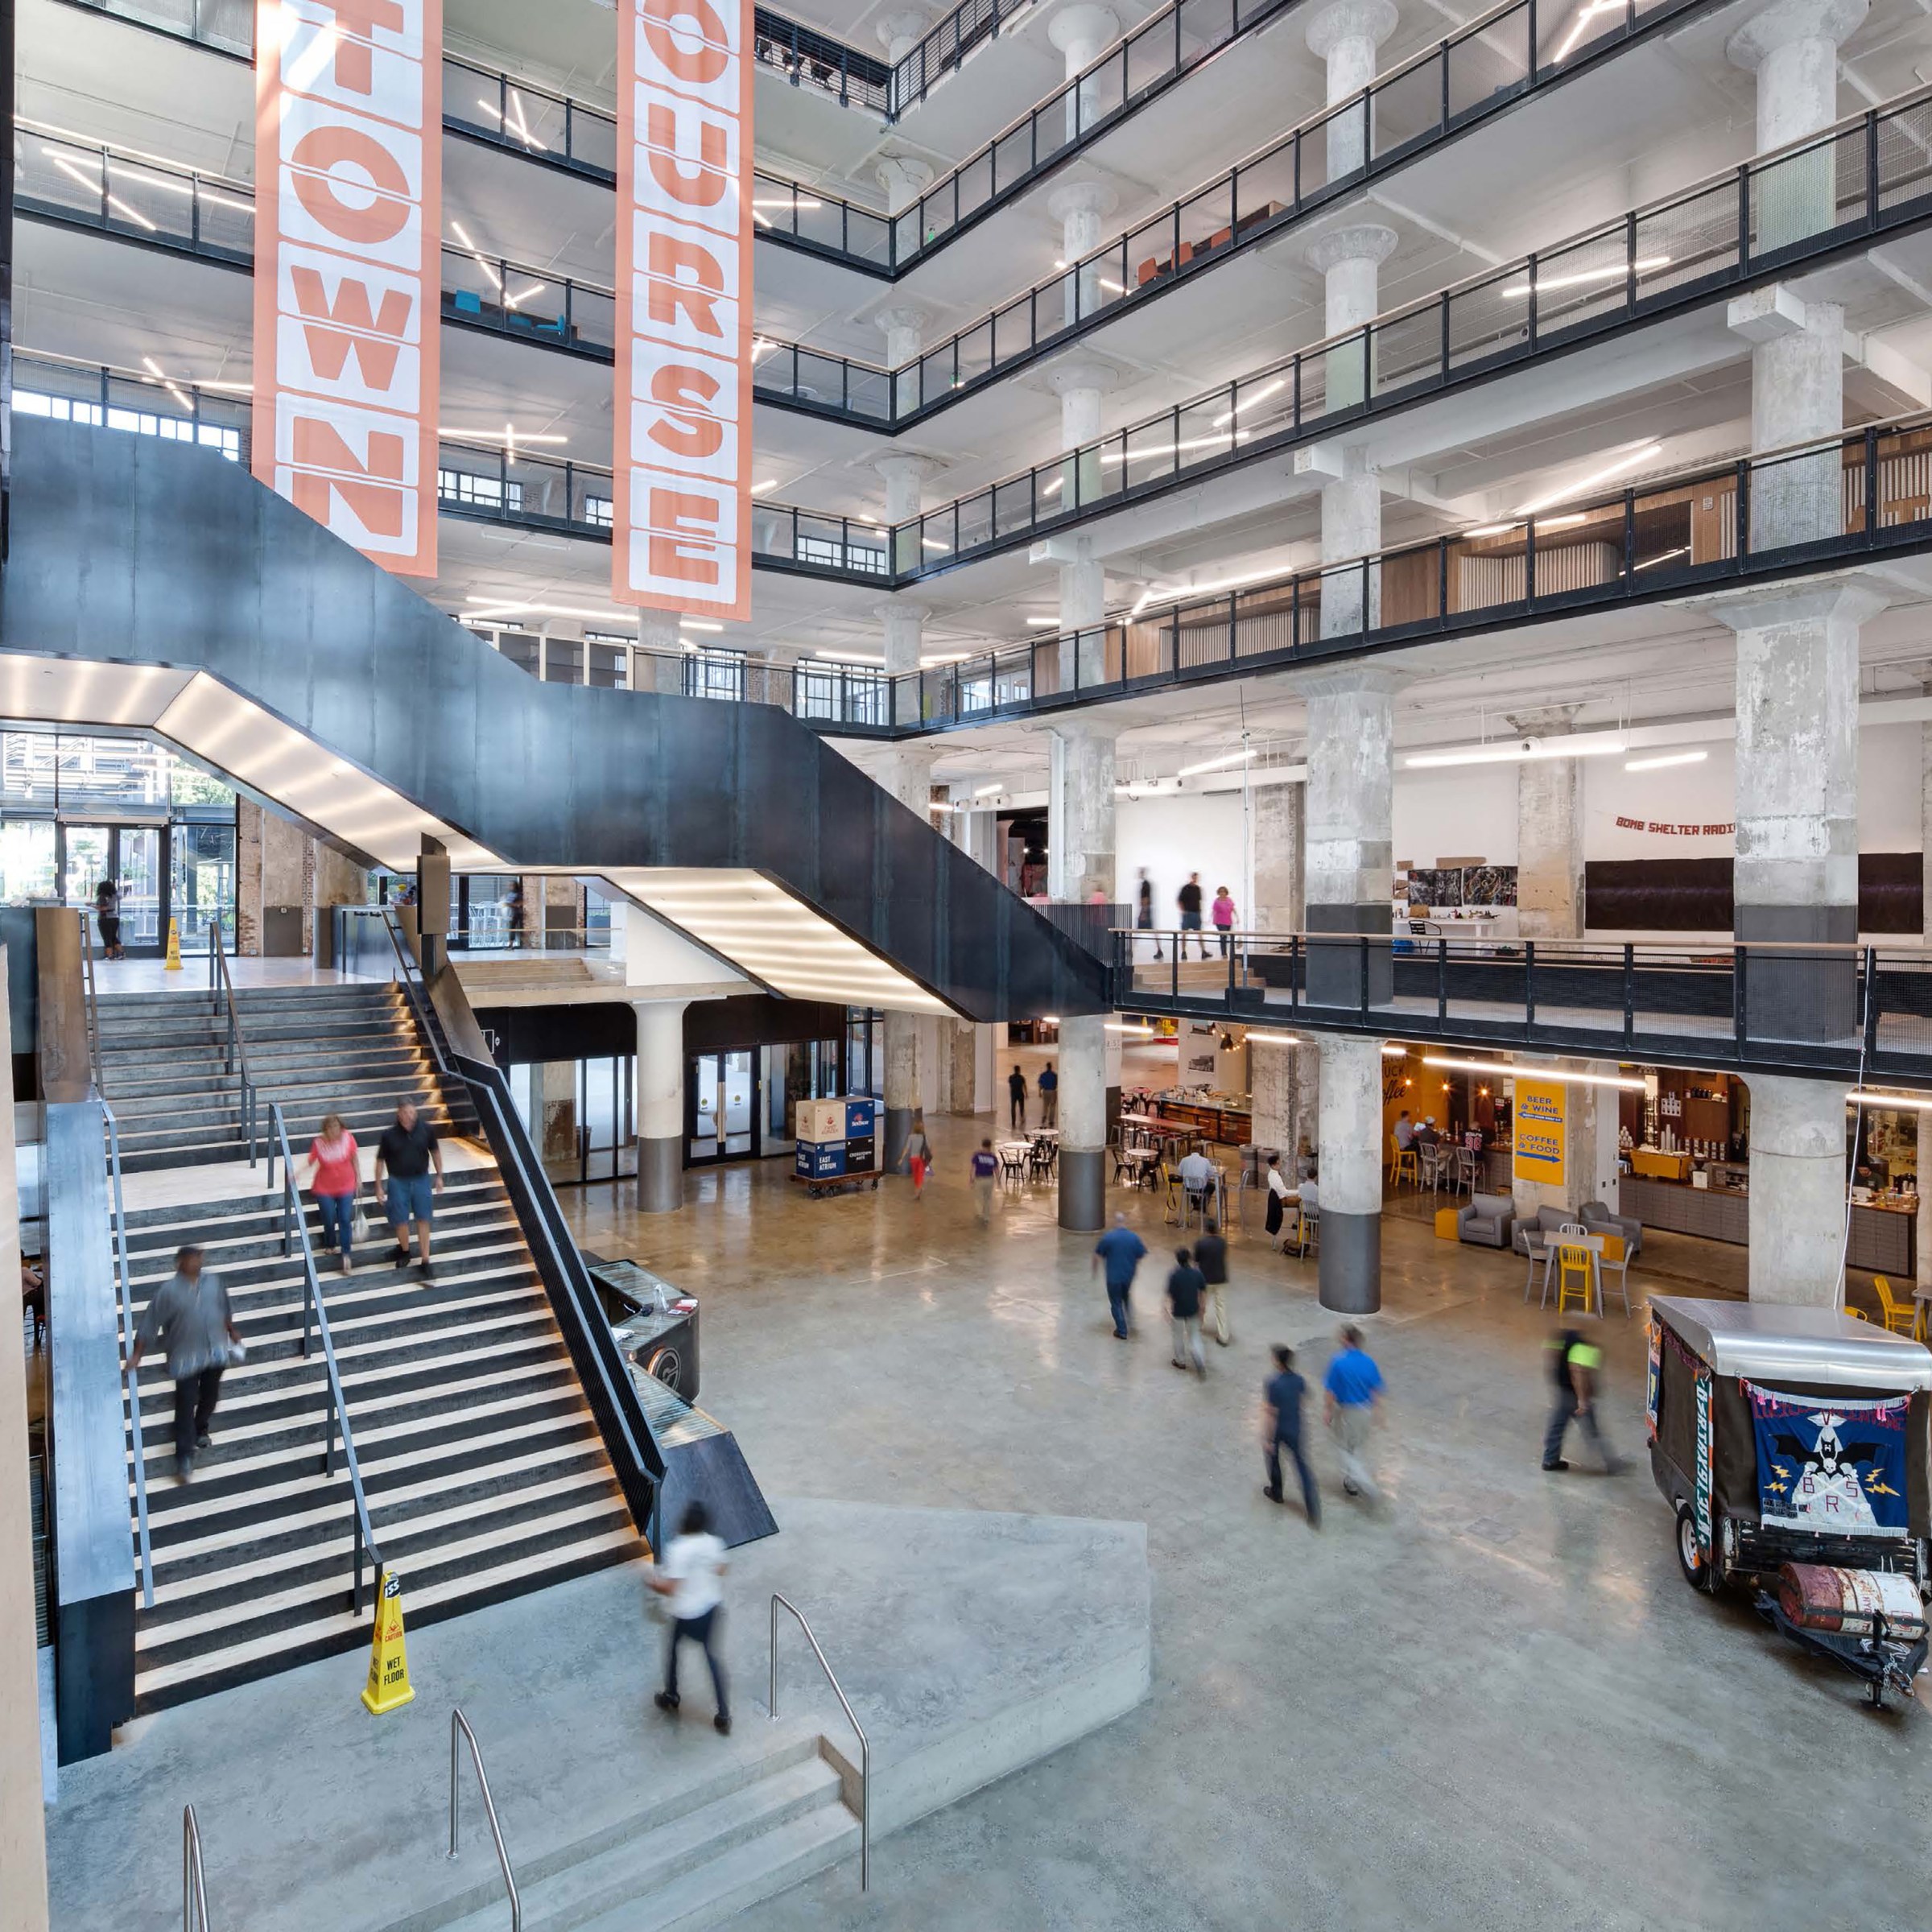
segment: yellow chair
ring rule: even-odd
[[[1388,1176],[1390,1185],[1398,1184],[1405,1176],[1412,1185],[1420,1187],[1419,1170],[1414,1148],[1402,1149],[1392,1133],[1390,1138],[1391,1158]]]
[[[1571,1294],[1575,1294],[1582,1313],[1593,1313],[1593,1254],[1589,1248],[1580,1244],[1563,1243],[1558,1247],[1558,1301],[1557,1311],[1559,1316],[1565,1311]]]
[[[1881,1311],[1883,1325],[1887,1331],[1922,1340],[1922,1307],[1915,1299],[1901,1302],[1894,1297],[1887,1277],[1874,1275],[1874,1286]]]

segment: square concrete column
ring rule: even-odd
[[[682,1179],[684,1166],[685,1096],[684,1000],[633,1001],[637,1027],[635,1069],[635,1117],[638,1140],[638,1205],[642,1212],[672,1212],[683,1205]]]
[[[1579,758],[1527,759],[1517,766],[1519,931],[1525,939],[1581,939],[1585,929],[1583,833],[1583,766]],[[1512,714],[1509,721],[1519,735],[1541,738],[1571,733],[1579,706],[1568,705]]]
[[[1319,935],[1369,935],[1381,939],[1367,955],[1367,992],[1372,1006],[1391,998],[1393,699],[1404,681],[1400,675],[1372,667],[1358,667],[1295,675],[1291,681],[1308,704],[1308,775],[1306,803],[1306,919],[1311,939],[1306,995],[1311,1004],[1359,1007],[1363,993],[1363,951],[1357,942],[1339,939],[1325,945]]]
[[[1059,1160],[1059,1226],[1072,1232],[1098,1232],[1104,1223],[1105,1151],[1108,1123],[1108,1015],[1092,1015],[1064,1018],[1060,1024],[1058,1063],[1060,1146]]]
[[[1750,1154],[1748,1284],[1752,1300],[1831,1307],[1842,1302],[1843,1246],[1846,1236],[1847,1122],[1844,1082],[1754,1075],[1748,1079]]]
[[[1744,1004],[1752,1038],[1812,1041],[1852,1039],[1857,1029],[1855,958],[1774,951],[1775,941],[1853,947],[1858,934],[1857,720],[1860,626],[1886,601],[1883,588],[1847,577],[1718,602],[1713,613],[1736,632],[1736,746],[1734,933],[1748,947]]]
[[[1349,1314],[1373,1313],[1380,1309],[1380,1232],[1383,1179],[1381,1040],[1325,1034],[1319,1038],[1320,1082],[1319,1158],[1319,1299],[1324,1308]]]

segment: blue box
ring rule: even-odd
[[[821,1179],[842,1177],[847,1170],[845,1148],[843,1142],[816,1144],[799,1141],[795,1147],[795,1172],[806,1179]]]
[[[845,1135],[848,1139],[868,1137],[873,1133],[877,1104],[871,1096],[847,1100],[845,1103]]]

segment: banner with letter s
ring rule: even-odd
[[[749,615],[752,230],[752,0],[619,0],[616,394],[614,398],[613,598],[624,605],[736,619]]]
[[[257,477],[379,564],[401,575],[434,576],[436,571],[436,439],[440,295],[441,0],[257,0],[257,160],[252,469]]]

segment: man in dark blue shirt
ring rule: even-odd
[[[1265,1383],[1262,1439],[1269,1477],[1264,1492],[1275,1503],[1284,1501],[1280,1453],[1286,1447],[1298,1470],[1307,1518],[1312,1528],[1320,1528],[1320,1509],[1318,1489],[1301,1443],[1302,1410],[1306,1387],[1304,1379],[1294,1370],[1293,1349],[1278,1344],[1272,1349],[1278,1372]]]
[[[1130,1290],[1139,1261],[1148,1252],[1140,1237],[1128,1225],[1125,1212],[1116,1212],[1115,1225],[1102,1236],[1095,1249],[1092,1270],[1104,1269],[1105,1282],[1117,1339],[1129,1340]]]

